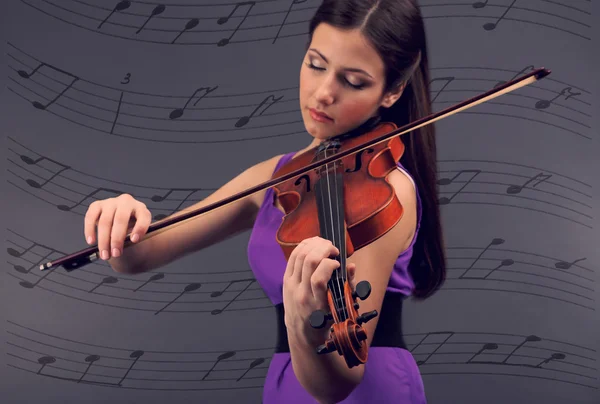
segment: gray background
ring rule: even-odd
[[[219,26],[217,20],[234,10],[233,2],[172,0],[139,31],[156,4],[132,0],[130,8],[109,15],[116,2],[95,0],[8,0],[2,6],[2,106],[3,160],[2,206],[5,243],[1,288],[2,341],[1,402],[169,402],[259,403],[265,375],[275,342],[275,312],[254,279],[245,256],[249,232],[164,267],[164,278],[151,280],[152,273],[131,277],[114,273],[101,261],[68,274],[61,268],[43,275],[36,269],[39,262],[83,249],[83,216],[91,201],[112,196],[111,190],[136,196],[156,215],[166,215],[201,199],[253,163],[308,145],[298,108],[297,86],[307,24],[319,1],[296,3],[282,25],[292,1],[262,1],[239,7],[229,21]],[[552,69],[548,78],[437,123],[441,177],[459,177],[439,189],[450,202],[442,207],[449,265],[447,284],[427,302],[406,305],[406,340],[419,363],[430,403],[598,403],[598,179],[598,81],[592,66],[598,66],[597,36],[591,32],[599,5],[589,0],[516,0],[490,0],[486,7],[474,8],[471,1],[422,0],[428,33],[436,111],[476,95],[532,66]],[[277,101],[267,109],[262,105],[245,126],[234,126],[271,94]],[[198,88],[214,88],[213,92],[199,91],[179,118],[170,119],[171,110],[182,108]],[[178,36],[192,17],[199,18],[197,26]],[[26,79],[18,71],[30,72],[41,63],[48,64]],[[508,194],[506,188],[527,183],[520,193]],[[189,283],[201,283],[197,291],[181,294]],[[60,96],[44,110],[32,107],[32,102],[48,103]],[[174,190],[162,203],[150,198]],[[482,26],[497,20],[507,11],[493,31]],[[223,36],[232,38],[225,47],[216,44]],[[58,205],[75,206],[69,211],[56,209]],[[544,182],[526,182],[539,174]],[[539,100],[554,100],[540,109]],[[235,352],[219,362],[219,354]]]

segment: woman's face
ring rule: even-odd
[[[316,144],[327,138],[346,132],[358,126],[377,113],[380,106],[389,107],[400,97],[401,91],[383,95],[385,73],[383,61],[375,50],[358,30],[344,31],[325,24],[320,24],[315,30],[308,50],[303,61],[300,73],[300,107],[306,129],[315,139]]]

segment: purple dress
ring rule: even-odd
[[[393,347],[370,347],[363,380],[342,404],[380,403],[409,404],[426,404],[423,382],[416,363],[411,353],[405,349]],[[276,241],[276,232],[281,224],[283,214],[274,204],[272,188],[269,188],[257,216],[248,244],[248,261],[254,275],[273,305],[283,302],[282,289],[283,277],[286,266],[286,260],[282,250]],[[274,353],[265,381],[263,392],[263,404],[313,404],[317,402],[302,386],[295,376],[289,353]],[[398,257],[387,288],[388,293],[392,292],[410,295],[414,287],[408,269],[416,234],[409,248]],[[292,152],[282,156],[277,165],[275,171],[292,158],[296,152]],[[421,201],[417,190],[417,233],[421,223]],[[408,175],[399,163],[399,168]]]

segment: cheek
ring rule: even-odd
[[[340,111],[341,115],[350,122],[360,121],[369,115],[372,114],[377,107],[377,104],[369,99],[370,100],[362,100],[358,99],[344,104]]]

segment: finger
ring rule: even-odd
[[[310,286],[311,292],[315,299],[321,304],[327,305],[327,285],[332,276],[333,272],[340,268],[340,261],[327,258],[322,260],[313,273],[310,279]]]
[[[101,204],[96,201],[91,203],[86,213],[84,220],[84,235],[86,242],[90,245],[94,243],[96,239],[96,226],[99,217],[102,212]]]
[[[117,257],[121,255],[124,242],[132,215],[133,209],[131,206],[122,206],[117,209],[115,213],[111,231],[110,243],[111,245],[111,252],[112,256]]]
[[[294,276],[295,270],[294,270],[296,263],[298,260],[298,256],[300,251],[305,243],[304,239],[303,241],[296,246],[292,251],[289,258],[287,263],[286,268],[284,275],[284,280],[289,281],[294,280]]]
[[[299,285],[302,281],[303,268],[305,264],[306,259],[310,253],[311,249],[310,243],[304,239],[303,242],[298,246],[300,247],[293,267],[293,271],[292,278],[295,283]]]
[[[349,282],[353,281],[355,276],[356,270],[356,265],[353,263],[347,262],[346,267],[348,280]]]
[[[314,273],[323,260],[331,260],[331,258],[339,255],[339,250],[329,241],[319,242],[318,247],[313,247],[305,260],[302,270],[302,279],[306,292],[312,293],[311,281]]]
[[[134,215],[136,219],[135,224],[131,231],[131,235],[130,238],[133,243],[137,242],[144,235],[145,235],[151,223],[152,217],[151,212],[147,209],[145,205],[141,204],[134,210]]]
[[[110,237],[112,230],[112,225],[114,218],[116,210],[116,205],[112,204],[106,204],[109,206],[104,206],[100,217],[98,221],[97,231],[98,245],[98,250],[102,259],[106,259],[110,258]]]

